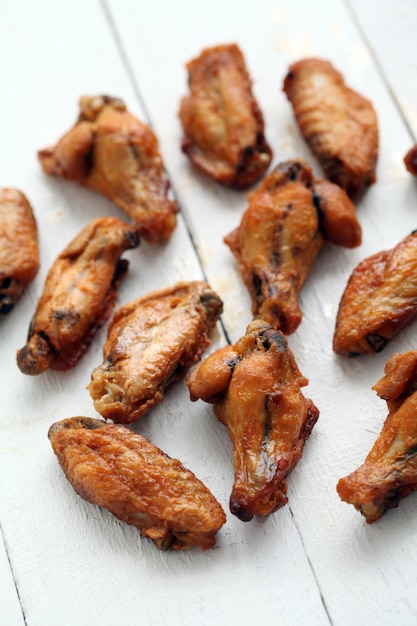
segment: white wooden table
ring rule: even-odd
[[[322,0],[318,2],[273,0],[102,0],[0,0],[0,138],[0,186],[16,186],[26,193],[34,208],[40,232],[41,271],[14,311],[0,323],[1,360],[0,451],[0,626],[169,625],[277,624],[281,625],[417,625],[417,495],[411,495],[374,525],[366,525],[361,515],[339,499],[335,489],[337,479],[355,469],[364,459],[386,416],[386,406],[370,388],[381,377],[386,360],[393,352],[417,348],[415,322],[376,357],[339,358],[330,350],[336,311],[347,277],[358,262],[375,251],[393,246],[417,226],[417,183],[405,170],[401,158],[417,138],[417,3],[413,0]],[[37,150],[55,141],[75,121],[79,95],[105,93],[123,98],[131,111],[154,127],[181,212],[177,229],[167,246],[142,245],[128,254],[131,269],[120,290],[119,303],[176,281],[206,277],[224,300],[223,326],[231,342],[241,336],[251,318],[249,298],[222,237],[236,227],[246,206],[246,194],[225,190],[194,171],[180,150],[179,101],[186,91],[185,63],[206,46],[236,41],[244,52],[266,124],[266,135],[274,150],[274,163],[297,156],[307,157],[318,174],[319,170],[300,136],[281,85],[289,63],[309,54],[329,59],[344,75],[347,83],[371,99],[377,109],[381,140],[377,181],[357,207],[363,230],[363,245],[354,251],[327,246],[302,292],[303,323],[289,341],[300,368],[311,384],[304,391],[320,409],[320,418],[289,481],[289,504],[263,522],[242,523],[227,511],[232,480],[231,448],[225,428],[217,422],[209,405],[190,402],[184,383],[169,391],[164,402],[131,428],[179,459],[210,487],[227,512],[227,522],[218,534],[214,550],[163,554],[105,511],[80,499],[64,478],[46,436],[51,422],[75,415],[96,416],[86,388],[93,368],[100,363],[106,328],[102,329],[77,367],[68,373],[48,372],[34,379],[20,374],[14,354],[22,345],[49,266],[72,237],[93,217],[122,213],[102,197],[72,184],[44,176],[36,157]],[[210,350],[228,341],[220,324]]]

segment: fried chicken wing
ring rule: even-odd
[[[57,258],[46,278],[44,289],[31,323],[26,345],[17,352],[17,363],[23,374],[38,375],[48,369],[66,370],[75,366],[78,361],[88,348],[96,332],[110,316],[115,306],[120,281],[127,272],[128,261],[120,258],[123,252],[138,245],[138,236],[134,227],[130,226],[118,218],[107,217],[94,220],[85,227]]]
[[[326,239],[334,244],[344,247],[350,248],[354,248],[360,245],[362,241],[362,230],[356,214],[356,210],[354,205],[344,190],[339,186],[327,180],[317,179],[314,182],[314,201],[319,214],[320,229]]]
[[[302,315],[298,300],[299,293],[309,274],[317,255],[326,242],[319,228],[319,220],[313,197],[313,177],[310,167],[302,160],[294,160],[279,165],[270,175],[266,177],[260,186],[248,195],[249,205],[242,217],[239,227],[224,238],[236,259],[243,279],[251,297],[253,315],[274,324],[286,334],[294,333],[301,321]]]
[[[80,112],[78,120],[74,127],[63,136],[54,147],[44,149],[39,152],[39,159],[45,173],[71,180],[100,193],[110,199],[133,220],[141,236],[151,243],[168,241],[175,227],[178,208],[175,202],[168,198],[169,183],[165,175],[163,163],[156,136],[150,128],[128,112],[125,105],[121,100],[105,96],[85,97],[80,98]]]
[[[379,252],[363,260],[352,273],[340,301],[333,341],[333,350],[340,355],[351,356],[381,351],[392,338],[417,315],[417,230],[391,249]]]
[[[14,307],[28,285],[35,277],[39,268],[39,250],[37,226],[31,205],[23,193],[16,189],[8,188],[0,188],[0,317],[7,315]]]
[[[323,169],[326,177],[346,190],[350,197],[357,196],[365,191],[376,179],[375,169],[377,160],[379,143],[377,117],[371,102],[345,85],[342,75],[328,62],[317,58],[307,58],[299,61],[290,66],[289,71],[284,81],[283,89],[292,105],[295,117],[301,132]]]
[[[86,500],[107,509],[120,520],[136,527],[144,538],[150,538],[159,549],[183,550],[195,545],[205,550],[214,545],[216,533],[226,521],[223,509],[205,485],[176,459],[171,458],[143,437],[124,427],[85,417],[74,417],[57,422],[50,427],[48,435],[54,451],[67,478],[77,493]]]
[[[412,175],[417,176],[417,144],[414,144],[416,145],[412,146],[405,156],[404,161],[406,168]]]
[[[210,343],[210,334],[222,311],[222,301],[206,282],[193,281],[156,291],[127,303],[116,312],[109,328],[108,337],[103,349],[104,362],[92,372],[91,382],[88,388],[96,409],[104,418],[119,423],[133,422],[142,416],[150,409],[162,401],[167,387],[184,376],[191,365],[196,363]]]
[[[261,320],[255,320],[248,326],[246,335],[233,346],[228,346],[213,353],[192,371],[187,379],[191,400],[201,399],[213,404],[216,416],[226,426],[233,445],[234,472],[235,478],[230,501],[230,511],[243,521],[249,521],[254,515],[265,517],[286,504],[287,483],[285,479],[293,469],[301,457],[304,444],[319,416],[319,412],[312,402],[304,397],[300,389],[309,382],[300,372],[283,334],[274,327]]]
[[[190,94],[182,100],[179,115],[184,133],[182,149],[198,169],[223,185],[238,189],[245,189],[261,178],[266,171],[271,161],[272,151],[264,136],[264,123],[262,114],[252,92],[252,84],[242,52],[236,44],[230,44],[204,49],[199,56],[187,64]]]
[[[355,506],[366,518],[367,524],[377,520],[389,509],[397,507],[400,500],[417,489],[417,350],[404,353],[396,353],[386,363],[385,376],[375,384],[373,388],[379,396],[387,401],[389,412],[380,434],[362,465],[349,475],[339,480],[337,490],[342,500]]]

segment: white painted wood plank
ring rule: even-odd
[[[92,217],[119,213],[111,203],[93,193],[43,175],[36,158],[37,150],[56,140],[77,119],[77,100],[82,93],[106,93],[123,98],[131,111],[144,118],[100,5],[92,0],[57,3],[52,0],[26,1],[3,0],[0,7],[0,56],[9,62],[0,64],[0,79],[8,98],[2,98],[1,137],[5,148],[0,155],[0,185],[20,187],[32,202],[38,222],[41,244],[41,271],[11,315],[0,324],[2,403],[0,410],[0,518],[27,625],[32,626],[51,624],[91,625],[138,624],[218,624],[235,621],[244,626],[256,620],[272,621],[278,616],[281,625],[309,622],[324,626],[330,623],[298,530],[288,508],[263,523],[243,524],[230,515],[218,538],[218,547],[210,552],[159,553],[152,544],[142,541],[134,529],[124,526],[107,513],[79,499],[63,477],[46,436],[51,422],[72,415],[95,415],[86,387],[93,367],[100,363],[105,330],[101,330],[77,367],[66,373],[48,372],[37,378],[26,377],[16,368],[15,353],[22,345],[49,266],[66,244]],[[163,404],[133,427],[196,472],[226,508],[232,481],[231,449],[224,429],[213,417],[210,407],[190,403],[185,386],[179,385],[170,391]],[[131,269],[121,288],[119,302],[181,279],[199,278],[203,275],[181,215],[177,229],[167,247],[144,244],[128,254]],[[288,591],[296,589],[303,602],[288,602]],[[219,330],[215,335],[212,349],[225,342]],[[165,111],[175,128],[175,110]],[[156,76],[151,55],[149,62],[149,74]],[[138,5],[134,16],[137,22],[144,5]],[[163,55],[169,54],[168,41]]]
[[[348,0],[354,15],[365,34],[379,65],[413,135],[413,141],[417,142],[417,40],[416,36],[417,28],[417,3],[413,0],[381,0],[377,5],[371,0]]]
[[[216,0],[209,2],[154,2],[146,11],[147,20],[135,20],[135,3],[106,0],[164,150],[167,165],[211,282],[225,299],[224,323],[232,340],[241,335],[250,317],[249,300],[236,271],[236,265],[221,238],[236,226],[246,205],[245,194],[225,190],[195,172],[180,152],[181,128],[169,119],[187,90],[184,64],[206,46],[235,40],[245,53],[259,103],[265,115],[267,136],[275,150],[274,163],[295,156],[305,156],[318,169],[297,131],[289,105],[280,89],[289,63],[308,54],[328,58],[345,76],[347,83],[374,101],[378,113],[381,139],[377,183],[357,206],[363,229],[363,245],[353,252],[330,246],[322,253],[302,294],[304,322],[289,340],[303,373],[311,379],[306,391],[319,407],[321,416],[302,460],[290,478],[289,504],[317,578],[332,624],[414,624],[417,616],[416,575],[417,527],[413,521],[417,512],[417,499],[415,495],[402,502],[399,509],[389,512],[381,522],[368,527],[356,511],[339,500],[335,488],[337,480],[361,463],[377,435],[387,412],[384,404],[370,388],[381,377],[386,359],[394,352],[415,348],[415,323],[377,357],[346,360],[332,354],[331,343],[338,303],[350,272],[362,258],[384,248],[392,247],[415,227],[415,187],[401,161],[411,139],[370,52],[343,2],[329,1],[317,5],[296,0],[291,3],[269,1],[226,3]],[[397,53],[400,43],[386,39],[386,50]],[[289,582],[288,595],[297,593]],[[155,72],[148,72],[151,58]]]
[[[1,530],[0,531],[0,571],[1,591],[0,614],[0,624],[7,626],[23,626],[24,621],[20,604],[5,547],[3,541]]]

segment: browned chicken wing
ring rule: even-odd
[[[205,485],[199,480],[176,459],[170,458],[154,445],[141,436],[124,427],[85,417],[73,417],[53,424],[48,433],[53,449],[66,476],[76,492],[87,501],[107,509],[120,520],[136,527],[144,538],[150,538],[159,549],[183,550],[195,545],[205,550],[214,545],[216,533],[226,521],[223,509]]]
[[[11,311],[29,283],[35,278],[39,268],[39,251],[37,225],[31,206],[23,193],[15,189],[9,188],[0,188],[0,317],[4,317]]]
[[[375,384],[373,388],[379,396],[387,401],[389,412],[380,434],[362,465],[354,472],[338,481],[337,490],[342,500],[355,506],[365,517],[368,524],[376,521],[389,509],[397,507],[400,500],[417,489],[417,351],[410,351],[402,354],[396,353],[386,363],[385,376]]]
[[[242,53],[237,45],[231,44],[204,49],[199,56],[187,64],[190,94],[182,100],[179,115],[184,133],[182,148],[197,168],[223,185],[238,189],[247,188],[262,177],[271,162],[272,151],[264,136],[264,123],[262,114],[252,92],[252,84]]]
[[[54,147],[44,149],[39,152],[39,158],[44,171],[48,174],[75,181],[82,185],[98,192],[110,199],[133,220],[141,236],[150,242],[166,242],[170,237],[176,225],[177,204],[168,197],[169,183],[165,175],[157,138],[150,128],[128,112],[125,105],[121,100],[106,96],[84,97],[80,101],[80,112],[78,120],[72,129],[65,134]]]
[[[333,342],[333,350],[340,355],[352,356],[381,351],[391,338],[395,335],[417,315],[417,230],[391,249],[377,253],[360,262],[350,277],[340,302]]]
[[[320,229],[326,239],[334,244],[344,247],[351,248],[358,247],[362,241],[362,230],[356,214],[356,210],[354,205],[344,190],[339,186],[327,180],[317,179],[314,182],[314,201],[319,214]]]
[[[187,382],[192,400],[200,399],[214,404],[214,411],[219,420],[226,425],[233,447],[235,480],[230,500],[230,511],[244,521],[249,521],[254,515],[265,517],[287,503],[287,484],[285,479],[293,469],[301,457],[304,443],[310,434],[319,414],[312,401],[304,397],[300,388],[309,382],[300,372],[283,334],[275,328],[261,320],[255,320],[248,326],[246,335],[233,346],[228,346],[213,353],[188,376]]]
[[[197,362],[210,343],[210,334],[222,311],[222,301],[206,282],[194,281],[156,291],[127,303],[116,312],[109,328],[108,337],[103,350],[104,362],[93,371],[90,384],[88,388],[97,411],[106,419],[119,423],[133,422],[142,416],[150,409],[162,401],[167,387],[184,376],[191,365]]]
[[[376,179],[375,171],[379,145],[377,117],[371,102],[345,85],[342,75],[328,62],[317,58],[308,58],[299,61],[290,66],[289,71],[284,81],[283,89],[292,105],[297,123],[302,134],[321,165],[327,178],[341,186],[352,197],[363,193]]]
[[[58,257],[48,273],[43,292],[32,320],[26,345],[17,352],[17,363],[23,374],[38,375],[48,369],[65,370],[73,367],[87,350],[96,332],[110,316],[115,306],[120,281],[127,272],[128,262],[120,257],[124,251],[138,245],[138,237],[135,229],[117,218],[108,217],[95,219],[83,229]]]
[[[416,145],[412,146],[405,156],[404,161],[406,168],[412,175],[417,176],[417,144],[414,144]]]
[[[236,258],[243,279],[251,297],[253,315],[274,324],[286,334],[293,333],[301,322],[302,314],[298,300],[299,293],[312,268],[315,259],[325,242],[319,228],[319,220],[313,197],[313,177],[310,167],[302,160],[281,163],[248,197],[249,205],[243,216],[239,227],[223,239]]]

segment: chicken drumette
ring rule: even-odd
[[[86,500],[107,509],[120,520],[136,527],[144,538],[150,538],[159,549],[182,550],[194,545],[207,549],[214,545],[216,533],[226,521],[223,509],[205,485],[200,481],[176,459],[170,458],[148,440],[124,427],[85,417],[74,417],[52,424],[48,434],[52,447],[67,478],[77,493]]]
[[[373,387],[379,396],[387,401],[389,413],[380,434],[362,465],[354,472],[338,481],[337,490],[342,500],[355,506],[365,517],[368,524],[378,520],[387,510],[398,506],[400,500],[417,489],[417,350],[404,353],[396,353],[386,362],[385,375]]]
[[[165,175],[157,138],[150,128],[128,112],[125,105],[121,100],[107,96],[84,97],[80,101],[80,115],[74,127],[64,135],[54,147],[44,149],[39,152],[39,158],[44,171],[48,174],[75,181],[102,194],[111,200],[132,219],[141,236],[151,243],[164,242],[169,239],[176,225],[176,214],[178,210],[176,203],[168,197],[169,183]]]
[[[138,237],[135,229],[119,219],[110,217],[95,219],[87,225],[56,259],[47,276],[43,292],[32,320],[26,345],[17,352],[17,363],[23,374],[38,375],[48,369],[65,370],[73,367],[88,348],[96,332],[110,316],[115,306],[120,281],[127,272],[128,261],[120,258],[123,252],[138,245]]]
[[[361,231],[352,202],[342,189],[327,181],[314,181],[311,169],[305,161],[299,159],[280,164],[271,174],[266,177],[260,186],[248,195],[249,205],[243,216],[239,227],[223,239],[236,257],[242,277],[251,296],[253,315],[274,324],[287,335],[293,333],[301,322],[302,314],[298,301],[299,293],[311,270],[317,255],[325,243],[325,238],[341,245],[352,247],[361,244]]]
[[[300,388],[309,382],[300,372],[283,334],[271,325],[261,320],[255,320],[249,325],[245,336],[234,345],[222,348],[213,353],[188,376],[187,382],[192,400],[201,399],[214,405],[214,411],[219,420],[226,425],[233,444],[233,451],[235,479],[230,500],[230,511],[244,521],[249,521],[254,515],[265,517],[287,503],[287,484],[285,479],[293,469],[301,457],[304,443],[310,434],[319,414],[318,410],[311,401],[303,396]]]
[[[206,282],[194,281],[156,291],[127,303],[116,312],[109,328],[108,337],[103,349],[104,362],[93,371],[90,384],[88,388],[97,411],[104,417],[118,423],[134,422],[162,400],[167,387],[184,376],[190,366],[198,361],[210,342],[209,336],[222,311],[222,301]]]
[[[299,61],[290,66],[283,88],[293,107],[295,117],[302,134],[320,163],[327,177],[347,191],[350,196],[356,196],[364,192],[376,179],[375,171],[379,145],[377,117],[371,102],[345,85],[342,75],[327,61],[315,58],[308,58]]]
[[[197,168],[223,185],[238,189],[247,188],[262,177],[269,165],[272,157],[272,151],[265,138],[263,116],[253,95],[251,82],[242,53],[237,45],[231,44],[204,49],[199,56],[187,64],[190,94],[182,100],[179,115],[184,133],[182,148]]]
[[[39,251],[37,225],[31,206],[23,193],[15,189],[3,188],[0,191],[0,317],[7,315],[13,308],[27,286],[35,277],[39,268]]]

